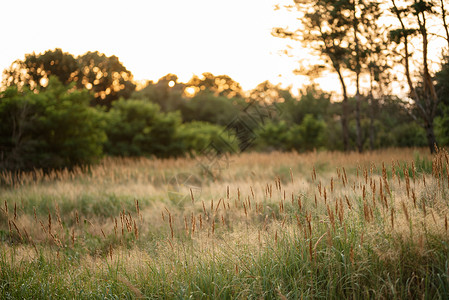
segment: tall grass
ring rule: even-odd
[[[45,175],[37,172],[24,175],[1,189],[0,236],[0,292],[1,298],[222,298],[398,298],[449,298],[449,248],[448,227],[449,159],[446,150],[440,150],[433,158],[418,150],[392,150],[364,154],[320,153],[299,154],[295,153],[247,154],[231,157],[229,168],[220,170],[212,177],[206,177],[197,166],[197,160],[107,160],[91,169]],[[191,185],[181,185],[176,189],[183,201],[170,197],[173,175],[188,172],[201,180],[196,182],[199,193],[193,193]],[[8,174],[3,173],[3,181],[7,182]]]

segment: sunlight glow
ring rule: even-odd
[[[196,94],[196,90],[195,87],[189,87],[185,89],[185,93],[187,95],[185,96],[192,97]]]
[[[41,86],[46,87],[48,84],[48,78],[44,78],[46,77],[42,78],[41,78],[39,83],[40,83]]]
[[[33,0],[3,1],[0,5],[0,24],[5,28],[15,23],[15,31],[4,31],[3,39],[13,41],[8,47],[0,47],[0,71],[7,69],[15,59],[23,59],[25,54],[34,52],[40,53],[50,49],[59,48],[76,56],[91,51],[98,51],[109,56],[116,55],[126,68],[132,72],[134,80],[151,80],[155,81],[169,73],[177,74],[180,82],[187,82],[194,74],[199,75],[205,72],[210,72],[216,75],[228,75],[240,84],[244,90],[249,90],[266,80],[286,86],[299,84],[292,72],[297,66],[296,58],[279,55],[280,50],[285,49],[286,41],[271,36],[272,27],[281,26],[291,18],[279,11],[274,11],[275,4],[285,4],[287,0],[231,0],[227,1],[209,0],[186,1],[182,0],[162,1],[113,1],[113,5],[107,0],[90,1],[84,0],[63,2],[56,0],[47,0],[45,5]],[[28,37],[27,33],[32,26],[36,15],[42,16],[42,26],[51,26],[52,35],[41,31]],[[104,17],[123,21],[112,25],[110,30],[104,30]],[[66,21],[86,14],[87,7],[89,22],[71,23]],[[17,22],[15,14],[9,12],[21,11],[21,22]],[[95,34],[84,34],[101,30],[101,39]],[[55,26],[51,24],[67,24],[67,26]],[[27,35],[26,39],[16,38]]]

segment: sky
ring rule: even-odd
[[[54,0],[17,0],[13,1],[2,1],[0,5],[0,23],[2,30],[2,45],[0,49],[0,69],[5,70],[15,59],[24,59],[25,53],[41,53],[49,49],[60,48],[64,51],[77,55],[96,50],[109,56],[116,55],[127,69],[132,72],[136,80],[156,80],[169,73],[177,74],[181,82],[187,82],[194,74],[199,75],[206,71],[218,75],[228,75],[241,84],[244,90],[254,89],[258,84],[266,80],[276,83],[281,83],[283,87],[293,86],[294,89],[300,88],[305,82],[303,77],[295,75],[291,72],[299,67],[296,57],[289,57],[281,53],[288,45],[289,41],[273,37],[271,31],[273,27],[281,27],[290,22],[295,23],[294,15],[274,9],[275,4],[286,4],[287,0],[141,0],[116,1],[112,0],[68,1]],[[306,49],[296,49],[300,56],[306,53]]]

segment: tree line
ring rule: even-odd
[[[364,137],[361,106],[367,101],[371,107],[368,112],[374,112],[376,103],[394,93],[392,84],[401,81],[406,83],[408,95],[402,99],[404,110],[424,129],[428,147],[432,153],[438,143],[445,143],[444,137],[439,137],[436,131],[441,130],[447,131],[447,96],[444,92],[447,84],[446,74],[449,44],[449,32],[447,24],[447,0],[391,0],[383,1],[361,0],[294,0],[284,8],[298,15],[298,28],[281,27],[272,29],[274,36],[301,42],[323,59],[321,64],[309,67],[311,71],[329,70],[337,75],[341,84],[342,104],[341,122],[343,145],[346,150],[351,148],[350,129],[348,123],[350,119],[350,97],[347,85],[354,85],[356,90],[352,98],[355,100],[356,144],[358,151],[362,152],[364,148]],[[436,46],[442,50],[440,58],[430,57],[429,49]],[[369,136],[372,141],[375,129],[375,117],[371,115],[370,119]],[[440,71],[436,73],[431,71],[431,65],[439,62]],[[364,77],[369,83],[364,89],[361,82]],[[441,122],[445,124],[445,128],[441,129]],[[397,77],[402,73],[402,78]]]
[[[175,74],[168,74],[157,81],[148,81],[138,91],[132,75],[116,56],[107,56],[98,52],[88,52],[77,57],[60,49],[49,50],[40,54],[27,54],[24,59],[14,61],[8,69],[4,70],[0,98],[0,169],[18,171],[24,170],[66,168],[93,163],[103,156],[143,156],[168,157],[204,155],[212,148],[220,152],[259,151],[306,151],[325,149],[334,151],[369,150],[387,147],[428,147],[433,151],[435,145],[449,145],[449,63],[446,56],[442,54],[437,72],[431,73],[428,56],[422,52],[419,58],[409,50],[411,41],[426,50],[427,19],[432,11],[432,18],[440,18],[445,9],[443,0],[438,14],[430,1],[414,1],[412,5],[399,7],[392,1],[391,14],[397,18],[399,27],[386,30],[379,23],[383,11],[376,1],[325,0],[313,1],[296,1],[290,9],[296,12],[303,12],[303,29],[295,31],[279,28],[272,29],[275,36],[300,40],[313,47],[324,58],[321,65],[311,66],[307,73],[314,77],[320,69],[329,69],[338,75],[343,92],[333,94],[322,91],[315,85],[304,87],[296,97],[290,90],[266,81],[250,91],[243,91],[239,83],[228,76],[208,73],[193,77],[187,82],[181,82]],[[403,66],[409,93],[405,96],[395,93],[391,87],[397,66]],[[355,83],[356,93],[350,96],[347,87]],[[361,86],[361,78],[369,78],[369,88]],[[422,63],[417,70],[411,68],[412,63]],[[331,101],[336,97],[341,97],[342,101]],[[395,55],[401,56],[395,63]]]

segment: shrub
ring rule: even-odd
[[[326,123],[322,120],[316,118],[310,114],[306,114],[301,124],[297,127],[292,128],[298,130],[291,130],[292,138],[291,137],[292,143],[297,139],[299,139],[300,143],[297,147],[294,143],[294,145],[297,150],[302,150],[309,151],[314,149],[319,148],[325,145],[325,141]]]
[[[179,129],[179,137],[182,141],[184,150],[192,155],[207,150],[208,146],[213,147],[223,152],[234,152],[238,151],[238,143],[237,139],[232,131],[225,131],[224,127],[204,122],[194,121],[194,122],[182,124]]]
[[[289,150],[289,148],[292,143],[292,136],[289,131],[289,127],[285,121],[281,121],[277,123],[272,122],[268,123],[256,132],[257,136],[257,148],[264,150],[280,150],[282,151]]]
[[[94,163],[102,154],[102,146],[106,137],[103,128],[101,113],[94,108],[88,107],[91,97],[87,91],[71,90],[71,87],[66,87],[55,77],[50,77],[49,83],[45,90],[35,93],[28,91],[18,92],[17,87],[11,87],[0,94],[0,117],[2,121],[0,125],[0,167],[9,170],[28,170],[36,168],[41,168],[46,170],[61,168],[71,168],[76,165]]]
[[[401,147],[425,147],[427,144],[426,134],[423,128],[418,125],[419,124],[413,123],[407,123],[405,124],[401,124],[397,126],[392,129],[392,133],[395,138],[396,146]]]
[[[106,132],[108,139],[105,146],[105,151],[107,154],[120,156],[149,156],[166,157],[180,155],[182,152],[182,145],[177,137],[177,129],[181,122],[181,118],[179,113],[161,113],[158,105],[146,101],[129,99],[131,100],[120,99],[112,104],[112,108],[106,115],[107,124]]]
[[[285,121],[281,121],[278,123],[269,123],[260,130],[258,132],[258,147],[264,150],[280,150],[282,151],[294,149],[298,151],[310,151],[314,149],[324,147],[326,142],[325,138],[326,134],[326,129],[327,127],[325,122],[316,118],[310,114],[306,114],[301,124],[289,126]]]
[[[209,92],[203,92],[188,101],[181,109],[183,120],[184,122],[201,121],[226,126],[231,122],[239,112],[237,107],[232,103],[235,101],[224,96],[218,97]]]

